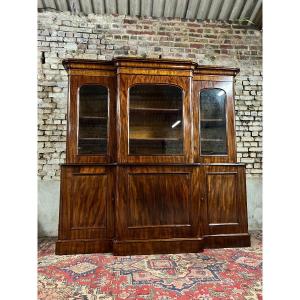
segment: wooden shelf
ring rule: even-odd
[[[81,120],[107,120],[107,117],[104,117],[100,116],[102,117],[92,116],[82,116],[78,118]]]
[[[223,122],[226,120],[222,119],[201,119],[201,122]]]
[[[141,141],[179,141],[183,139],[181,138],[165,138],[161,137],[163,138],[131,138],[128,140]]]
[[[103,140],[107,140],[107,138],[79,138],[79,141],[94,141]]]
[[[201,142],[215,142],[213,141],[218,142],[224,142],[224,140],[222,139],[201,139]]]
[[[100,95],[100,94],[95,96],[94,94],[89,94],[91,95],[85,94],[87,95],[80,95],[80,100],[86,100],[97,101],[101,100],[101,101],[105,100],[106,101],[108,100],[108,96],[106,95]]]
[[[182,101],[182,97],[178,97],[178,95],[167,95],[169,96],[158,94],[149,94],[148,90],[147,92],[146,92],[142,94],[130,94],[130,100],[132,100],[137,101],[143,99],[141,100],[152,101],[161,101],[162,98],[165,99],[168,97],[173,97],[171,98],[175,101]]]
[[[172,113],[181,111],[181,109],[171,108],[155,108],[139,107],[132,107],[131,106],[130,111],[135,112],[147,112],[164,113]]]

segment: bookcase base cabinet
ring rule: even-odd
[[[200,165],[195,164],[180,166],[171,165],[165,166],[116,166],[93,166],[83,165],[77,166],[63,165],[62,170],[60,216],[59,237],[56,247],[56,254],[71,254],[84,253],[111,252],[116,255],[179,253],[199,252],[206,248],[233,247],[241,247],[250,246],[250,239],[247,226],[247,214],[244,166],[236,164],[226,165]]]
[[[108,166],[93,166],[89,165],[71,166],[66,165],[61,167],[61,188],[60,211],[58,240],[56,244],[56,254],[72,254],[83,253],[106,252],[111,252],[114,235],[114,213],[113,209],[115,194],[115,169]]]

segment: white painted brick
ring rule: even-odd
[[[253,158],[241,158],[241,162],[244,163],[254,163],[255,159]]]
[[[258,147],[252,147],[248,149],[250,150],[248,151],[255,152],[262,152],[262,148]]]

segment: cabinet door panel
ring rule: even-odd
[[[221,173],[215,172],[217,173],[207,173],[207,185],[208,203],[208,207],[209,225],[218,224],[227,224],[229,223],[238,224],[237,201],[237,172],[229,172]]]
[[[71,227],[72,230],[78,229],[93,228],[105,228],[106,220],[106,214],[107,188],[106,190],[107,182],[107,174],[102,174],[95,175],[77,174],[73,174],[72,187],[72,209],[73,211]]]
[[[210,166],[205,168],[205,183],[207,207],[207,234],[218,234],[247,232],[247,211],[246,198],[245,181],[244,166]]]
[[[116,160],[116,151],[115,147],[116,139],[116,126],[115,122],[116,108],[116,82],[115,77],[73,75],[70,77],[69,90],[68,130],[67,149],[67,163],[89,163],[93,162],[98,163],[112,162]]]
[[[195,81],[193,87],[194,130],[194,162],[215,163],[232,163],[236,162],[236,151],[235,128],[234,102],[233,95],[233,85],[232,81]]]
[[[102,85],[96,84],[84,84],[79,88],[78,103],[79,108],[78,125],[78,144],[77,146],[79,155],[107,155],[107,150],[108,110],[108,89]]]
[[[145,174],[136,174],[128,173],[128,188],[130,196],[128,210],[129,208],[129,217],[128,224],[130,228],[136,227],[159,226],[174,226],[178,225],[189,224],[189,212],[188,208],[191,197],[190,193],[191,187],[191,174],[186,173],[168,174],[155,173]],[[173,185],[175,181],[177,185]]]
[[[108,239],[113,237],[113,204],[114,194],[112,186],[114,175],[114,171],[106,167],[78,167],[62,167],[62,175],[60,216],[61,216],[59,232],[59,239]]]
[[[118,159],[120,162],[143,163],[161,163],[184,162],[192,162],[191,139],[191,124],[190,91],[191,79],[188,77],[132,75],[120,74],[120,101],[118,127],[119,140]]]
[[[199,221],[200,198],[199,197],[199,185],[197,181],[196,169],[181,167],[134,167],[122,168],[119,168],[119,194],[117,212],[118,216],[117,225],[117,237],[119,240],[132,239],[160,239],[186,237],[196,237],[200,234],[198,225]]]

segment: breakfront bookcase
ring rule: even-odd
[[[111,252],[116,255],[193,252],[206,248],[250,246],[248,230],[245,175],[245,166],[236,162],[234,91],[233,80],[239,70],[234,68],[202,66],[190,61],[180,60],[130,58],[122,57],[109,61],[101,61],[69,59],[62,62],[69,75],[67,147],[67,162],[61,166],[61,191],[59,221],[59,233],[56,249],[56,254]]]

